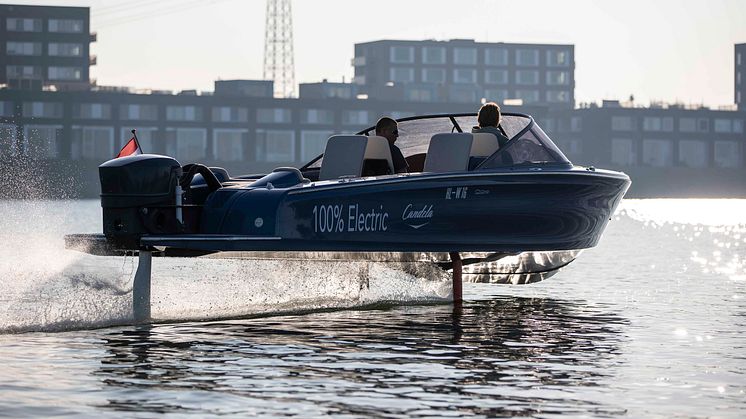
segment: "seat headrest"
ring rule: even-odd
[[[468,170],[469,159],[473,141],[473,134],[465,133],[445,133],[434,135],[430,141],[424,167],[424,171],[429,172],[440,172],[463,171]]]
[[[327,180],[336,179],[343,176],[354,176],[358,177],[362,175],[363,166],[365,159],[386,160],[393,174],[393,166],[390,149],[387,141],[384,137],[376,136],[352,135],[334,135],[328,139],[324,154],[319,176],[319,180]]]
[[[483,157],[492,155],[499,149],[499,143],[497,138],[498,137],[491,133],[473,133],[473,141],[470,153],[470,157]]]

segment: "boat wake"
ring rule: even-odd
[[[152,315],[155,321],[179,321],[251,316],[288,312],[357,307],[392,301],[403,303],[444,301],[450,298],[451,286],[449,276],[442,270],[424,263],[415,270],[402,268],[399,264],[363,261],[327,261],[189,258],[155,258],[153,265],[152,298]],[[24,247],[6,247],[0,250],[0,271],[4,290],[0,295],[0,333],[13,333],[33,331],[63,331],[129,324],[133,323],[132,300],[132,285],[138,261],[136,257],[100,257],[64,250],[59,236],[34,235],[27,237]],[[5,242],[18,242],[18,237],[0,237]]]

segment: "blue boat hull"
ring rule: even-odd
[[[479,172],[443,174],[424,174],[323,182],[286,188],[258,187],[227,187],[214,192],[202,210],[199,235],[143,238],[143,243],[197,250],[246,250],[436,252],[466,251],[511,253],[586,249],[596,245],[611,215],[629,186],[629,178],[622,173],[575,169]]]

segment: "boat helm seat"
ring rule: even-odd
[[[327,142],[319,175],[319,180],[331,180],[343,177],[359,177],[363,176],[393,174],[394,170],[390,149],[387,141],[384,137],[376,136],[352,135],[336,135],[329,138]]]
[[[498,150],[499,146],[498,138],[494,134],[488,133],[472,133],[473,141],[470,153],[470,157],[487,157],[493,154]]]
[[[488,157],[498,151],[499,147],[499,142],[497,136],[491,133],[472,133],[474,138],[470,154],[468,170],[473,170]]]
[[[429,145],[424,167],[424,172],[443,172],[466,171],[483,159],[491,155],[498,150],[499,144],[496,136],[488,133],[443,133],[434,135],[431,139]]]

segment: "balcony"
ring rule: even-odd
[[[89,35],[89,42],[97,42],[97,32],[91,32]]]
[[[89,58],[89,65],[92,66],[97,64],[97,55],[90,55]]]

